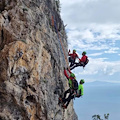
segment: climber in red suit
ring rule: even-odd
[[[76,54],[76,50],[74,48],[73,53],[70,53],[70,49],[68,53],[68,54],[70,57],[69,56],[70,67],[72,67],[75,63],[76,58],[80,59],[77,53]]]
[[[89,61],[87,56],[85,55],[88,54],[84,51],[83,50],[82,57],[83,58],[79,59],[79,63],[76,63],[76,61],[72,67],[70,67],[70,70],[74,69],[76,67],[81,66],[85,67],[85,66]]]

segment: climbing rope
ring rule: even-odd
[[[58,37],[59,35],[61,45],[63,50],[64,56],[67,64],[68,66],[68,60],[66,55],[65,52],[62,42],[59,32],[58,33]]]
[[[53,11],[51,10],[47,4],[46,3],[47,8],[52,15],[51,16],[51,24],[52,26],[55,30],[56,31],[58,40],[60,45],[60,48],[62,51],[61,50],[63,57],[64,60],[63,60],[65,64],[65,66],[66,64],[68,68],[69,64],[67,63],[69,63],[66,55],[65,52],[62,42],[60,34],[58,30],[56,19],[55,19]]]
[[[51,16],[52,26],[54,26],[54,19],[53,15]]]
[[[62,42],[60,34],[57,27],[56,22],[52,14],[52,21],[51,19],[52,23],[53,28],[54,27],[57,34],[58,40],[60,45],[60,49],[62,49],[62,53],[63,57],[65,59],[64,63],[65,61],[68,67],[68,62],[67,57],[65,53],[65,52]]]

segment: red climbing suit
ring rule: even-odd
[[[84,54],[80,60],[80,62],[86,62],[86,59],[89,58],[85,55]]]
[[[74,59],[79,58],[77,54],[75,53],[71,53],[73,54],[68,53],[69,56]]]
[[[70,77],[68,75],[66,70],[64,68],[64,74],[68,80]],[[70,74],[72,73],[69,68],[68,71]]]

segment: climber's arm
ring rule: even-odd
[[[64,75],[65,75],[68,80],[69,78],[69,77],[67,73],[66,69],[64,69]]]
[[[72,73],[70,69],[68,67],[67,69],[70,74]]]

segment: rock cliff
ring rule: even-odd
[[[64,28],[63,22],[60,16],[59,0],[50,0],[0,0],[0,57],[1,55],[0,62],[0,120],[77,120],[77,117],[74,111],[73,107],[73,103],[71,102],[67,110],[62,109],[62,108],[58,103],[58,97],[68,88],[68,84],[66,79],[63,73],[63,69],[66,65],[65,54],[67,54],[67,39]],[[62,44],[60,41],[61,38]],[[57,34],[59,31],[59,35]]]

